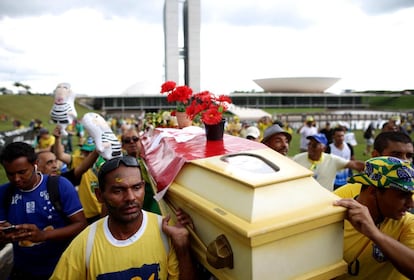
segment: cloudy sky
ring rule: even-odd
[[[201,88],[222,94],[237,90],[261,90],[252,80],[260,78],[308,76],[331,76],[342,78],[330,91],[380,89],[401,90],[414,87],[414,80],[411,68],[414,64],[414,39],[413,35],[414,19],[414,1],[408,0],[201,0]],[[11,88],[15,80],[30,85],[33,92],[52,92],[58,82],[69,82],[77,93],[93,95],[120,94],[137,82],[157,92],[163,80],[163,63],[164,59],[162,18],[164,0],[121,0],[111,1],[89,0],[0,0],[0,86]]]

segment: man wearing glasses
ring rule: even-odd
[[[178,222],[175,226],[168,225],[169,217],[165,218],[142,209],[145,193],[145,183],[142,178],[139,163],[135,157],[125,156],[112,159],[103,164],[98,174],[99,184],[97,194],[98,200],[106,206],[108,215],[93,224],[76,237],[62,256],[51,279],[99,279],[122,279],[196,279],[191,259],[189,233],[183,226],[184,222],[180,213],[176,213]]]
[[[145,194],[143,209],[151,212],[159,214],[161,213],[158,204],[153,197],[154,197],[154,193],[153,189],[151,185],[151,181],[148,172],[147,174],[147,169],[143,161],[140,157],[141,148],[141,144],[139,134],[136,128],[132,127],[124,131],[124,132],[121,136],[122,148],[126,155],[134,157],[138,160],[141,168],[141,173],[145,182],[145,190],[146,196]]]
[[[123,133],[121,137],[122,147],[122,148],[126,153],[128,155],[137,158],[139,158],[141,149],[141,144],[138,132],[135,128],[130,128]]]
[[[346,220],[344,226],[344,258],[348,265],[348,273],[337,279],[414,279],[414,216],[406,211],[414,206],[412,197],[414,190],[414,170],[409,162],[393,157],[378,157],[367,160],[364,172],[350,178],[350,183],[358,183],[362,185],[360,193],[355,199],[345,198],[334,202],[334,205],[347,207]]]

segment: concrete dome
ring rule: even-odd
[[[331,77],[291,77],[287,78],[275,78],[257,79],[253,81],[260,86],[266,92],[279,93],[321,93],[335,84],[341,78]]]
[[[162,82],[146,80],[145,81],[141,81],[134,84],[129,87],[120,94],[120,95],[125,96],[155,96],[160,95],[161,86]]]

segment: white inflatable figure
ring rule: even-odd
[[[98,152],[104,159],[109,160],[116,157],[122,156],[122,146],[118,139],[113,132],[108,124],[103,117],[96,113],[90,112],[84,115],[81,121],[85,129],[92,138],[93,138],[96,145],[96,149]]]
[[[75,99],[75,95],[71,89],[70,83],[59,83],[53,92],[54,98],[54,103],[50,112],[50,115],[53,122],[61,126],[61,134],[66,137],[68,134],[65,128],[74,121],[77,117],[77,113],[74,104]]]

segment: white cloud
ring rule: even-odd
[[[236,0],[202,0],[201,53],[201,88],[221,93],[237,90],[261,90],[252,80],[258,78],[300,76],[333,76],[343,78],[333,89],[338,92],[346,88],[361,90],[370,89],[396,89],[414,88],[414,81],[410,75],[409,66],[414,64],[414,58],[411,54],[414,47],[414,40],[411,35],[414,24],[414,8],[401,9],[408,3],[400,0],[397,6],[390,7],[383,5],[380,11],[369,10],[372,6],[357,6],[358,0],[314,1],[300,0],[294,1]],[[96,8],[98,1],[77,1],[71,6],[54,6],[52,12],[40,14],[42,2],[27,2],[21,17],[3,17],[0,21],[0,86],[10,87],[16,80],[30,85],[34,91],[51,92],[58,82],[69,81],[76,92],[90,94],[118,94],[137,82],[146,81],[162,83],[164,54],[163,47],[162,0],[155,1],[154,7],[125,0],[119,12],[116,6]],[[8,10],[3,0],[2,10],[5,14]],[[364,11],[374,11],[375,15],[368,14]]]
[[[2,25],[9,27],[0,31],[10,45],[18,46],[19,51],[10,55],[10,64],[23,73],[28,73],[26,84],[32,85],[33,91],[37,88],[43,92],[51,92],[57,83],[64,81],[72,83],[73,88],[83,93],[106,94],[119,92],[138,80],[148,78],[152,75],[161,80],[163,60],[163,47],[162,26],[153,24],[141,23],[136,20],[119,18],[107,19],[97,12],[89,9],[84,9],[73,11],[69,11],[60,16],[44,16],[10,20]],[[36,73],[36,77],[30,76],[30,72]]]

